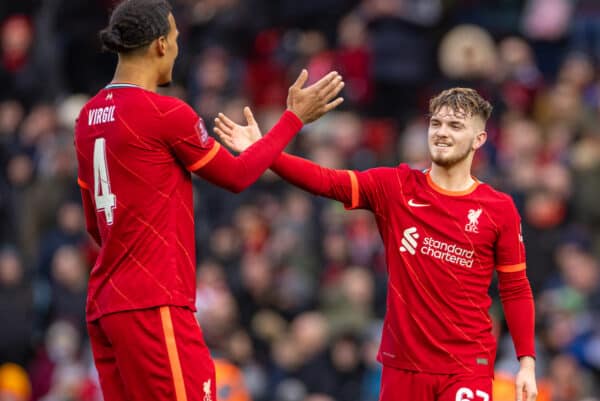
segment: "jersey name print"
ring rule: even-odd
[[[88,115],[88,125],[90,126],[102,123],[111,122],[115,121],[114,115],[115,111],[115,105],[111,106],[108,106],[89,110]]]

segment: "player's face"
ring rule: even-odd
[[[475,150],[482,146],[486,138],[486,134],[484,130],[484,124],[481,118],[477,116],[470,116],[460,112],[455,111],[445,106],[431,116],[428,129],[428,145],[432,162],[442,167],[452,167],[466,160],[471,160]]]
[[[172,80],[172,73],[175,60],[178,54],[178,45],[177,41],[179,33],[176,26],[175,20],[172,14],[169,14],[168,19],[169,19],[170,29],[164,41],[164,55],[161,62],[159,80],[159,86],[166,86],[170,84]]]

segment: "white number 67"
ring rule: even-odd
[[[472,390],[463,386],[462,388],[459,388],[456,394],[455,401],[470,401],[475,399],[475,396],[479,398],[483,401],[489,401],[490,397],[489,394],[481,390],[476,390],[474,395]]]

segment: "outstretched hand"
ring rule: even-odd
[[[246,119],[247,125],[243,126],[235,123],[228,117],[222,113],[219,113],[215,121],[214,131],[216,134],[225,145],[232,150],[239,153],[245,150],[262,137],[259,126],[254,118],[253,114],[249,107],[245,107],[243,112]]]
[[[314,121],[335,108],[343,102],[343,97],[336,97],[344,87],[344,83],[341,76],[336,72],[331,72],[310,86],[303,88],[308,78],[308,72],[304,68],[293,85],[289,88],[287,100],[287,109],[293,112],[305,124]]]

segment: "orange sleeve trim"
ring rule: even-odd
[[[355,208],[358,206],[359,202],[359,187],[358,180],[354,171],[348,171],[349,177],[350,175],[351,187],[351,208]]]
[[[524,263],[518,263],[520,264],[506,265],[500,265],[496,267],[496,270],[500,272],[507,273],[515,272],[525,270],[526,268],[526,264]]]
[[[78,185],[82,188],[86,190],[89,190],[90,188],[85,182],[78,177],[77,180]]]
[[[187,170],[191,171],[195,171],[203,167],[208,163],[215,157],[219,150],[221,146],[218,142],[214,142],[214,145],[208,153],[204,155],[201,159],[190,165],[186,166]]]
[[[174,384],[176,401],[187,401],[187,397],[180,360],[176,343],[174,330],[170,310],[168,306],[163,306],[159,308],[164,335]]]

